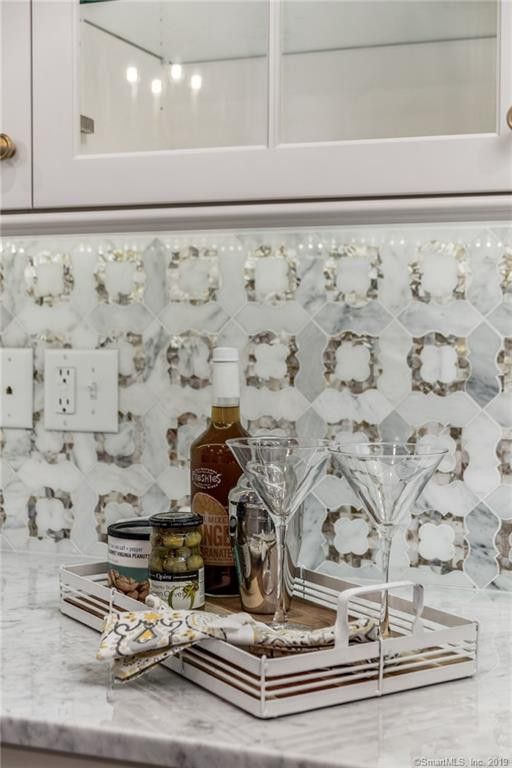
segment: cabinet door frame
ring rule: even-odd
[[[506,113],[512,103],[512,0],[501,0],[499,8],[497,133],[302,144],[140,152],[119,154],[79,155],[76,150],[79,133],[79,111],[77,85],[78,2],[71,0],[33,0],[34,178],[34,204],[36,208],[58,208],[207,203],[371,198],[398,196],[506,193],[512,191],[512,130],[507,126]],[[271,26],[269,33],[269,114],[275,116],[277,57],[276,25],[278,20],[275,0],[269,0]],[[275,134],[270,126],[270,142]]]
[[[0,44],[1,54],[0,111],[1,119],[0,130],[8,135],[16,145],[16,152],[13,157],[0,162],[0,208],[5,211],[29,209],[32,205],[32,146],[31,123],[31,5],[30,0],[0,0]]]

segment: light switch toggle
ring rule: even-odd
[[[91,400],[97,400],[98,394],[98,388],[97,383],[93,380],[88,386],[89,395]]]

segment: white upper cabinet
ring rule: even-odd
[[[30,0],[0,0],[0,134],[0,206],[3,210],[28,209],[32,206],[31,175],[31,61],[30,38]]]
[[[194,0],[104,0],[100,2],[33,0],[34,207],[106,206],[503,192],[512,191],[512,130],[506,118],[512,107],[512,0]]]

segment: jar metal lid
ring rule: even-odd
[[[175,512],[164,512],[155,514],[149,518],[149,523],[152,527],[165,528],[194,528],[203,525],[203,520],[201,516],[188,511],[177,511]]]
[[[120,521],[109,525],[107,529],[108,535],[126,539],[137,540],[149,540],[151,531],[147,518],[139,520]]]

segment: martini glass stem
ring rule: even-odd
[[[393,537],[393,529],[387,526],[386,526],[381,530],[382,550],[382,566],[385,583],[389,582],[390,568],[390,562],[391,548]],[[381,624],[380,630],[383,637],[390,636],[389,619],[389,593],[387,590],[383,592],[383,606]]]
[[[285,578],[285,548],[287,524],[287,520],[280,518],[274,518],[276,538],[277,562],[277,593],[276,610],[273,617],[272,624],[273,628],[280,628],[285,626],[287,621],[286,605]]]

